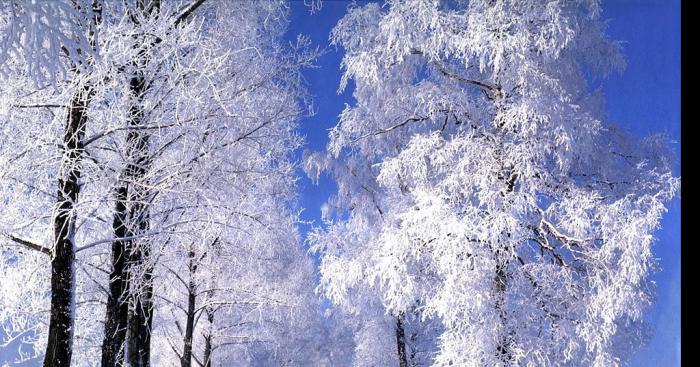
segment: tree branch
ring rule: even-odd
[[[12,241],[32,250],[40,252],[45,254],[51,256],[51,250],[48,248],[30,241],[7,233],[0,233],[3,237],[4,236]]]
[[[22,105],[12,105],[13,108],[68,108],[68,106],[67,105],[55,104],[32,104],[26,105],[20,104]]]
[[[177,27],[178,26],[183,22],[198,8],[206,1],[204,0],[197,0],[194,2],[185,9],[176,19],[173,24]]]
[[[371,136],[375,136],[381,134],[389,132],[406,125],[411,122],[415,122],[424,121],[428,119],[428,117],[413,117],[407,119],[404,121],[393,126],[375,131],[361,136],[353,141],[353,143]]]

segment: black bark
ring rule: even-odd
[[[506,263],[497,265],[496,274],[494,281],[496,301],[495,306],[499,317],[500,323],[499,339],[496,352],[496,357],[506,365],[510,365],[513,361],[511,349],[512,337],[507,331],[507,322],[508,318],[505,310],[506,306],[507,274],[507,261]]]
[[[150,262],[150,243],[142,241],[132,252],[130,270],[130,302],[131,306],[127,323],[127,362],[130,367],[145,367],[150,366],[151,335],[153,315],[153,266]],[[141,222],[142,226],[149,224],[147,215]]]
[[[404,317],[403,313],[399,313],[399,316],[396,317],[396,332],[397,350],[399,362],[399,367],[408,367],[408,363],[406,349],[405,340]]]
[[[56,366],[70,366],[72,357],[72,342],[74,327],[73,310],[75,306],[75,270],[75,222],[76,216],[75,207],[78,202],[80,192],[81,164],[84,153],[84,141],[87,122],[87,109],[95,91],[88,80],[74,93],[70,104],[61,148],[63,157],[59,171],[56,210],[53,226],[54,249],[51,264],[51,305],[47,344],[43,362],[43,367]],[[88,36],[91,47],[95,48],[96,25],[101,22],[102,11],[101,4],[97,1],[92,2],[92,23],[88,25]],[[74,64],[70,67],[77,77],[79,68]]]
[[[183,352],[181,360],[181,367],[191,367],[192,353],[192,342],[194,330],[195,309],[196,301],[196,286],[194,278],[197,269],[197,265],[195,262],[195,253],[191,249],[188,254],[189,260],[189,265],[190,279],[188,285],[188,303],[186,325],[183,343]]]
[[[134,296],[132,302],[133,306],[129,314],[127,340],[127,361],[129,366],[136,367],[145,367],[150,366],[150,356],[151,334],[153,314],[153,301],[152,296],[153,292],[152,285],[152,270],[150,267],[144,274],[142,289],[139,294]]]
[[[130,366],[148,366],[150,357],[150,329],[152,314],[152,270],[148,262],[149,242],[143,237],[149,228],[147,176],[150,165],[148,133],[134,128],[127,134],[125,152],[127,162],[120,176],[120,184],[115,193],[115,210],[113,220],[113,231],[115,239],[112,244],[112,271],[110,275],[110,294],[108,298],[104,340],[102,346],[102,367],[123,366],[125,356]],[[133,100],[130,109],[129,126],[136,127],[143,125],[143,113],[142,106],[145,89],[143,74],[137,72],[130,80],[130,89]]]
[[[204,339],[205,345],[204,344],[203,363],[203,367],[211,367],[212,363],[211,361],[212,357],[213,347],[213,341],[214,319],[214,310],[208,307],[204,309],[210,326],[208,332],[204,335]]]
[[[130,208],[129,213],[129,223],[132,229],[131,238],[125,247],[129,254],[128,274],[126,287],[129,292],[130,307],[127,318],[126,353],[127,364],[131,367],[150,367],[150,354],[153,311],[153,286],[152,281],[153,267],[150,257],[150,243],[145,235],[150,227],[149,207],[150,197],[147,174],[151,164],[149,145],[150,133],[134,128],[127,136],[127,164],[123,173],[126,178],[124,184],[128,186]],[[129,125],[137,127],[144,124],[143,98],[148,89],[144,73],[149,60],[145,47],[138,54],[137,59],[132,62],[134,73],[128,80],[132,99],[129,118]],[[137,0],[137,11],[144,15],[158,17],[160,10],[160,0]],[[131,17],[134,24],[139,25],[137,18]]]
[[[140,129],[132,129],[127,136],[126,143],[127,164],[122,173],[122,186],[117,189],[116,206],[113,223],[113,229],[116,239],[112,245],[112,256],[113,268],[110,279],[110,294],[107,307],[107,320],[103,345],[102,367],[122,366],[125,357],[127,365],[134,367],[146,367],[150,365],[151,328],[153,315],[153,286],[152,282],[153,266],[150,262],[150,245],[145,235],[150,227],[148,202],[152,193],[147,189],[148,185],[147,173],[151,163],[149,144],[150,133]],[[143,98],[148,90],[145,80],[144,73],[149,60],[144,48],[132,63],[134,74],[129,79],[129,88],[133,99],[130,110],[129,125],[138,127],[144,124]],[[160,11],[161,0],[137,0],[135,10],[143,14],[158,18]],[[192,14],[205,1],[197,0],[182,14],[175,20],[174,25],[178,25]],[[158,38],[152,41],[152,46],[162,41]],[[132,16],[132,21],[138,26],[138,18]]]
[[[75,251],[74,244],[76,212],[75,207],[80,193],[81,161],[84,151],[83,143],[87,119],[86,110],[93,92],[91,88],[85,86],[75,93],[71,102],[64,134],[62,147],[63,157],[59,174],[57,198],[57,207],[53,225],[54,251],[51,263],[51,307],[47,346],[43,363],[44,367],[55,366],[69,366],[72,358],[72,338],[74,327],[73,309],[74,305],[74,287],[75,283],[74,268]]]
[[[129,290],[132,307],[129,313],[127,337],[127,361],[130,366],[135,367],[150,366],[150,350],[152,314],[152,294],[153,290],[152,281],[152,266],[149,262],[150,252],[150,244],[145,235],[150,228],[149,211],[150,193],[147,176],[151,163],[149,144],[150,133],[139,129],[133,129],[128,133],[126,145],[128,162],[123,173],[125,179],[123,184],[127,187],[128,196],[130,240],[126,241],[125,249],[129,252],[129,260],[128,269],[131,274],[125,278],[131,283],[126,286]],[[133,99],[130,111],[130,118],[129,125],[134,126],[142,126],[144,122],[143,99],[146,89],[145,80],[139,63],[134,63],[135,67],[139,68],[135,75],[130,78],[130,89]]]
[[[124,366],[124,344],[126,337],[126,328],[128,316],[127,281],[128,276],[126,242],[122,240],[114,240],[112,244],[112,270],[110,274],[109,293],[107,307],[104,338],[102,346],[102,358],[101,363],[102,367]],[[128,187],[124,185],[116,189],[116,204],[113,222],[113,231],[115,238],[125,238],[129,232],[127,228],[127,209]]]

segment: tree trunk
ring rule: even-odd
[[[184,338],[184,342],[183,353],[181,360],[181,367],[191,367],[192,353],[192,343],[194,327],[194,310],[196,299],[195,295],[191,290],[188,295],[188,304],[186,326]]]
[[[131,307],[128,314],[126,349],[127,364],[131,367],[150,367],[151,330],[153,311],[153,286],[152,282],[153,266],[150,262],[150,244],[146,238],[130,240],[127,244],[130,258],[128,282],[126,286],[130,293]],[[128,162],[123,175],[127,178],[123,184],[129,185],[129,200],[131,207],[129,217],[132,230],[132,237],[146,234],[150,227],[149,211],[150,193],[146,175],[151,164],[149,145],[149,133],[135,128],[127,136],[127,156]],[[147,90],[144,73],[148,62],[147,50],[143,49],[138,53],[137,59],[132,61],[134,73],[129,80],[129,86],[132,98],[129,120],[130,126],[142,126],[144,122],[143,98]],[[136,4],[138,11],[145,16],[158,16],[160,9],[160,0],[139,0]],[[132,17],[135,26],[139,26],[137,19]]]
[[[130,297],[132,307],[129,314],[127,336],[127,362],[130,367],[148,367],[150,363],[150,352],[153,311],[153,285],[152,280],[153,266],[150,262],[150,244],[146,241],[140,241],[139,245],[132,249],[130,265],[131,275],[127,278],[130,282]],[[148,228],[148,216],[143,216],[139,219],[141,226],[139,233],[145,232]]]
[[[148,137],[132,131],[127,138],[127,156],[129,161],[123,172],[123,182],[116,195],[116,208],[113,222],[114,238],[130,238],[126,240],[115,240],[112,245],[112,258],[113,268],[110,278],[110,295],[108,300],[106,330],[103,345],[102,367],[123,366],[125,339],[129,339],[127,357],[130,366],[149,366],[150,344],[150,328],[152,316],[152,296],[153,290],[152,279],[153,267],[148,263],[150,255],[150,245],[146,238],[133,238],[145,235],[149,227],[147,183],[145,177],[149,163],[148,156]],[[132,124],[141,124],[140,119],[133,119]]]
[[[203,365],[205,367],[211,367],[212,363],[211,361],[212,357],[213,347],[213,342],[214,320],[214,310],[208,307],[205,309],[207,317],[209,324],[209,328],[208,332],[204,335],[204,339],[205,345],[204,344]]]
[[[203,334],[204,340],[204,349],[202,363],[202,367],[212,367],[213,342],[215,327],[214,322],[215,318],[215,314],[218,308],[211,305],[215,292],[217,282],[216,279],[216,274],[215,272],[209,280],[210,282],[209,290],[205,293],[204,308],[208,323],[208,330]],[[215,257],[218,252],[219,238],[217,237],[212,244],[212,247]]]
[[[149,263],[150,259],[150,246],[146,243],[142,243],[133,252],[130,269],[133,272],[129,278],[131,282],[131,293],[130,295],[132,307],[129,314],[127,336],[127,362],[130,367],[146,367],[150,366],[150,357],[151,335],[153,315],[153,284],[152,280],[153,266]]]
[[[87,108],[94,94],[93,86],[86,82],[82,87],[79,86],[70,103],[63,140],[61,164],[58,175],[57,203],[53,226],[54,249],[51,264],[51,305],[47,344],[43,362],[44,367],[70,366],[72,357],[72,340],[74,331],[75,283],[75,207],[78,202],[80,192],[81,162],[84,152],[84,139],[87,122]],[[88,25],[88,35],[92,48],[96,47],[96,25],[101,22],[102,8],[98,1],[92,1],[93,23]],[[74,64],[72,68],[77,75],[77,69]]]
[[[150,366],[150,357],[151,331],[153,314],[152,293],[151,270],[147,270],[144,282],[143,290],[137,295],[133,297],[133,306],[129,314],[127,340],[127,362],[130,367],[146,367]]]
[[[195,290],[196,292],[196,286],[194,278],[196,273],[197,265],[195,262],[195,253],[191,249],[188,254],[189,260],[189,266],[190,278],[188,286],[188,302],[186,326],[185,330],[183,352],[181,360],[181,367],[191,367],[192,353],[192,343],[194,328],[196,297]]]
[[[102,367],[109,367],[124,366],[124,344],[126,336],[128,313],[127,285],[128,267],[126,245],[126,241],[116,239],[112,244],[112,262],[113,268],[110,275],[109,289],[110,293],[108,297],[104,337],[102,347]],[[124,185],[116,189],[116,206],[113,221],[113,231],[115,238],[124,238],[128,235],[127,222],[127,208],[128,186]]]
[[[405,338],[405,332],[403,323],[404,321],[404,315],[402,311],[396,319],[396,334],[397,348],[399,363],[399,367],[408,367],[408,363],[406,351]]]
[[[498,339],[499,337],[496,353],[496,358],[505,365],[511,365],[513,361],[511,347],[512,341],[507,329],[507,322],[508,318],[505,310],[506,304],[507,276],[507,270],[508,263],[497,265],[496,276],[494,280],[496,301],[495,306],[500,322]]]
[[[151,164],[149,145],[149,133],[136,129],[129,132],[127,139],[127,152],[128,162],[123,175],[127,178],[123,184],[129,185],[129,202],[131,209],[129,215],[132,236],[145,236],[142,238],[128,240],[128,247],[130,258],[129,270],[133,273],[126,278],[132,283],[127,287],[131,292],[132,303],[133,307],[127,335],[128,347],[127,359],[130,366],[135,367],[148,366],[150,357],[150,337],[152,317],[152,265],[148,263],[150,255],[150,244],[145,237],[150,225],[148,212],[149,208],[150,194],[146,175]],[[130,112],[130,126],[143,126],[143,96],[146,90],[144,75],[140,71],[130,79],[131,94],[134,99]]]
[[[152,280],[153,266],[150,262],[150,246],[146,240],[137,240],[131,239],[122,248],[130,253],[130,260],[126,270],[131,274],[126,277],[127,281],[125,287],[130,293],[131,307],[127,315],[126,351],[127,364],[131,367],[146,367],[150,365],[150,352],[153,305],[153,287]],[[129,224],[139,229],[131,233],[131,237],[145,234],[149,228],[149,209],[150,195],[146,174],[151,164],[151,159],[148,144],[150,135],[146,130],[134,129],[127,136],[127,153],[128,163],[124,173],[127,178],[123,184],[130,185],[127,191],[129,195],[128,202],[132,204],[129,217]],[[130,111],[130,126],[142,126],[144,122],[143,98],[149,87],[145,83],[144,73],[149,60],[144,48],[133,62],[135,73],[130,79],[130,89],[133,99]],[[139,0],[136,4],[138,11],[146,16],[159,17],[161,0]],[[204,2],[198,0],[174,22],[176,26]],[[137,272],[142,276],[138,279],[134,278]],[[132,19],[138,27],[137,18]],[[152,46],[161,40],[153,41]],[[139,269],[135,274],[134,269]]]
[[[70,366],[72,354],[72,339],[74,328],[74,317],[73,313],[75,280],[74,265],[75,251],[74,247],[75,227],[75,206],[78,201],[80,190],[80,178],[81,174],[80,165],[84,150],[83,143],[87,119],[86,110],[93,91],[86,86],[76,92],[71,102],[63,140],[63,157],[59,173],[57,199],[57,207],[54,219],[54,251],[51,263],[51,307],[47,346],[43,365],[47,367],[52,366]]]
[[[151,266],[146,263],[148,259],[148,241],[138,237],[144,235],[149,229],[147,175],[150,162],[147,133],[134,129],[127,134],[125,152],[127,162],[120,176],[121,185],[117,188],[115,196],[115,211],[113,219],[113,232],[115,239],[112,244],[112,271],[110,275],[110,294],[108,298],[104,338],[102,346],[102,367],[123,366],[125,354],[130,366],[147,366],[150,352],[150,329],[152,309],[152,301]],[[138,73],[130,79],[130,89],[133,100],[129,112],[129,125],[135,127],[143,125],[143,114],[142,105],[145,88],[143,75]]]

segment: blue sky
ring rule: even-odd
[[[680,0],[614,0],[603,3],[603,18],[609,20],[608,35],[613,39],[623,42],[623,50],[628,66],[622,73],[610,75],[602,84],[608,119],[641,137],[655,133],[665,133],[674,141],[673,148],[677,155],[676,175],[680,175]],[[329,32],[345,12],[348,1],[324,1],[321,11],[312,16],[301,0],[291,4],[291,23],[288,35],[292,40],[299,33],[308,35],[314,44],[329,51],[318,60],[318,68],[305,71],[310,92],[313,97],[316,114],[302,121],[301,132],[306,136],[309,150],[323,150],[328,140],[326,130],[335,125],[345,103],[352,104],[351,85],[341,96],[336,93],[341,76],[340,65],[343,50],[328,46]],[[657,284],[657,301],[646,316],[654,332],[649,344],[631,359],[630,366],[680,366],[680,200],[676,199],[671,203],[669,212],[663,218],[662,229],[658,231],[655,251],[661,270],[652,277]],[[335,189],[331,180],[322,177],[318,185],[314,185],[303,175],[300,181],[300,205],[305,208],[302,218],[320,224],[320,207]],[[301,230],[304,234],[311,226],[306,224]]]
[[[666,133],[674,142],[673,147],[677,158],[675,174],[680,175],[680,1],[659,0],[651,1],[627,1],[617,0],[604,4],[603,18],[610,19],[608,34],[614,39],[624,42],[623,49],[627,62],[627,69],[619,75],[613,75],[605,82],[603,90],[606,98],[606,109],[611,120],[641,136],[653,133]],[[657,283],[657,301],[647,318],[654,330],[654,335],[649,345],[638,353],[632,361],[631,366],[675,366],[680,364],[680,200],[675,198],[662,222],[662,229],[657,232],[656,256],[660,259],[661,270],[652,277]]]

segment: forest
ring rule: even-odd
[[[0,0],[0,366],[204,367],[233,366],[423,367],[430,366],[622,366],[649,341],[646,314],[655,301],[656,236],[671,202],[681,193],[672,140],[662,133],[641,137],[607,118],[603,93],[594,86],[610,74],[625,72],[622,43],[608,36],[599,0],[426,0],[346,1],[344,13],[322,45],[299,33],[290,40],[290,2],[270,0]],[[312,149],[300,125],[317,107],[304,72],[316,68],[327,47],[343,51],[336,93],[350,96],[328,131],[324,149]],[[320,208],[322,221],[306,223],[300,201],[300,178],[333,181],[333,192]],[[309,19],[324,17],[322,0],[303,0]]]

